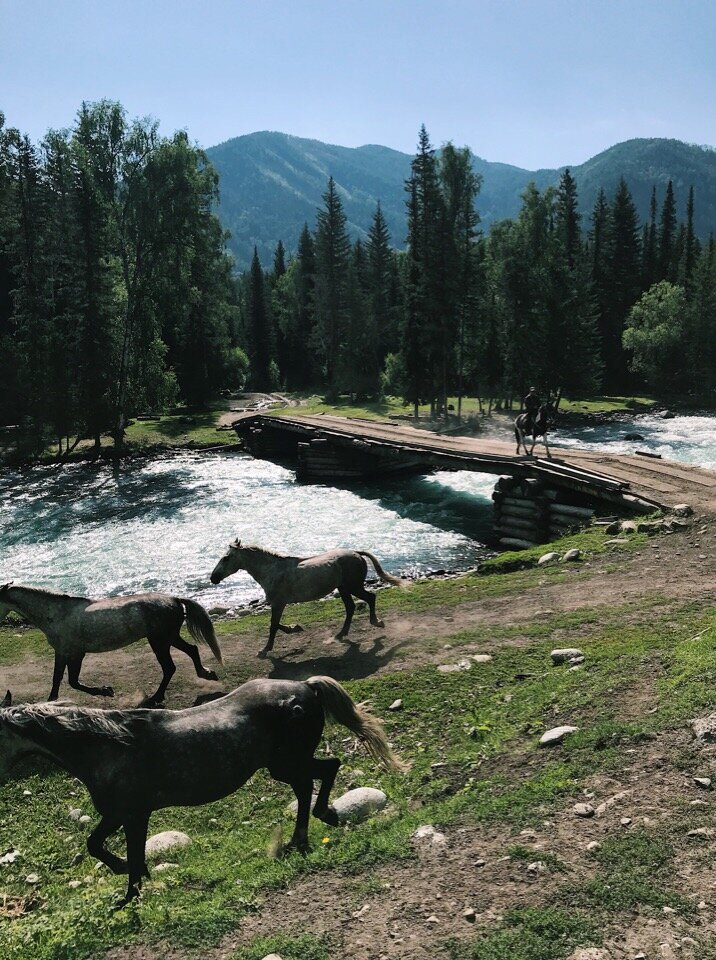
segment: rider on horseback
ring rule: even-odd
[[[528,393],[523,399],[523,405],[525,412],[529,418],[529,426],[531,430],[535,422],[536,416],[542,403],[542,401],[534,386],[531,386]]]

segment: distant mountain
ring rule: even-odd
[[[295,250],[304,221],[314,228],[316,211],[331,174],[337,183],[352,236],[365,237],[379,199],[396,247],[404,247],[406,228],[404,180],[409,176],[411,156],[379,145],[347,148],[273,132],[261,132],[238,137],[206,150],[220,177],[220,218],[232,235],[229,245],[241,270],[248,265],[255,244],[264,265],[269,266],[279,238],[290,253]],[[577,182],[582,210],[588,217],[600,187],[611,197],[622,174],[626,178],[642,219],[647,219],[652,186],[656,185],[660,205],[669,179],[673,181],[680,218],[684,214],[689,186],[694,185],[696,230],[703,238],[716,228],[716,150],[667,139],[634,139],[613,146],[580,165],[569,167]],[[532,171],[475,157],[474,166],[484,179],[477,206],[485,229],[494,221],[516,215],[520,207],[520,194],[531,180],[541,189],[557,183],[564,168]]]

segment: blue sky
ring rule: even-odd
[[[0,106],[8,123],[39,139],[49,127],[69,126],[81,100],[119,99],[131,114],[157,117],[166,135],[181,127],[204,147],[255,130],[271,129],[351,146],[377,142],[412,153],[420,123],[424,121],[435,144],[451,139],[485,158],[535,168],[579,163],[617,141],[640,136],[674,137],[701,144],[716,144],[716,5],[710,0],[570,0],[332,0],[122,0],[0,0]]]

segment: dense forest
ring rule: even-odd
[[[579,212],[576,183],[567,169],[556,188],[527,185],[518,217],[494,223],[486,236],[479,228],[479,178],[471,164],[469,150],[448,144],[436,153],[423,127],[406,185],[407,250],[395,251],[379,204],[366,240],[350,243],[340,194],[330,178],[313,233],[305,226],[294,258],[287,265],[282,242],[277,247],[272,271],[263,272],[257,254],[241,285],[241,299],[253,386],[303,389],[320,384],[333,398],[342,392],[361,397],[396,393],[414,405],[429,404],[435,416],[446,414],[450,397],[476,396],[488,405],[510,403],[532,384],[558,402],[564,391],[573,397],[603,391],[622,394],[645,388],[660,393],[677,391],[696,402],[715,402],[716,266],[712,239],[704,244],[694,235],[694,190],[687,195],[685,222],[678,223],[676,199],[671,182],[660,206],[653,188],[648,222],[641,224],[624,178],[610,197],[600,190],[587,223]]]
[[[82,106],[71,131],[51,131],[38,147],[0,121],[0,423],[21,425],[23,445],[40,450],[50,439],[66,450],[83,438],[93,438],[97,447],[106,432],[121,446],[128,419],[139,412],[165,408],[179,399],[202,405],[222,386],[243,384],[247,360],[238,345],[239,315],[232,261],[225,252],[225,235],[214,213],[218,186],[216,173],[182,132],[169,139],[159,137],[154,121],[129,121],[119,103],[105,102]]]
[[[288,258],[280,241],[268,272],[256,252],[249,271],[237,277],[216,212],[218,177],[205,155],[182,133],[163,139],[153,121],[129,121],[119,103],[82,105],[71,131],[51,131],[39,145],[0,123],[0,424],[19,424],[27,448],[40,449],[52,441],[67,452],[82,438],[99,439],[107,433],[121,446],[128,418],[183,402],[200,408],[225,388],[323,390],[330,398],[399,395],[414,406],[429,404],[434,416],[447,416],[452,397],[477,396],[488,406],[513,402],[532,384],[554,399],[605,392],[677,392],[698,402],[716,401],[716,266],[713,242],[696,238],[694,190],[689,190],[681,223],[671,182],[660,205],[654,187],[648,220],[642,224],[624,178],[610,195],[600,190],[590,216],[580,214],[575,180],[566,169],[556,187],[526,186],[518,215],[480,230],[480,180],[468,149],[447,144],[435,152],[423,127],[405,186],[406,235],[392,238],[379,203],[365,240],[351,241],[340,191],[330,178],[313,229],[304,226],[295,256]]]

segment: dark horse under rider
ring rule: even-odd
[[[523,407],[529,418],[529,427],[531,431],[534,424],[536,416],[541,405],[542,401],[534,386],[531,386],[528,393],[523,399]]]

